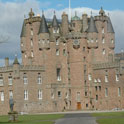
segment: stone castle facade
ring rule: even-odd
[[[68,110],[66,111],[77,110],[101,110],[124,109],[124,53],[114,54],[115,42],[115,34],[110,18],[105,13],[102,7],[98,16],[92,17],[94,16],[88,17],[87,14],[83,14],[81,19],[75,14],[70,23],[68,20],[68,15],[65,13],[62,14],[62,19],[58,21],[56,15],[54,14],[53,20],[46,20],[44,14],[42,14],[42,17],[38,16],[34,16],[32,9],[29,14],[29,18],[25,19],[23,25],[21,35],[21,44],[22,62],[20,65],[16,56],[13,65],[9,65],[9,59],[5,57],[5,66],[0,68],[0,115],[8,114],[9,110],[9,97],[12,96],[15,102],[14,110],[15,110],[21,113],[35,113],[59,111]]]

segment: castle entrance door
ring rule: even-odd
[[[81,110],[81,102],[77,102],[77,110]]]

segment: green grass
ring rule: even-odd
[[[108,113],[93,113],[92,115],[95,117],[97,117],[97,123],[100,124],[124,124],[124,112],[110,112]]]
[[[0,116],[0,124],[54,124],[54,122],[55,120],[63,117],[65,115],[61,114],[50,114],[48,115],[20,115],[18,119],[18,122],[12,123],[8,122],[8,116]]]

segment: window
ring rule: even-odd
[[[33,29],[31,29],[31,35],[33,35]]]
[[[43,38],[42,40],[42,44],[44,45],[45,44],[45,40]]]
[[[51,98],[54,99],[54,93],[52,91],[51,96]]]
[[[108,88],[105,88],[105,97],[108,97]]]
[[[98,77],[98,82],[101,83],[101,81]]]
[[[112,38],[111,41],[112,45],[114,42],[114,40]]]
[[[69,96],[69,95],[66,91],[65,98],[68,98]]]
[[[96,39],[96,42],[98,42],[98,39]]]
[[[75,27],[75,23],[73,23],[73,27]]]
[[[104,28],[102,28],[102,34],[106,33],[104,32]]]
[[[93,80],[92,79],[92,77],[90,73],[88,76],[89,81]]]
[[[105,78],[105,82],[108,82],[108,75],[106,75]]]
[[[119,79],[119,74],[116,74],[116,80],[118,83]]]
[[[31,46],[33,46],[33,39],[31,37]]]
[[[38,81],[37,79],[39,85],[40,84],[42,83],[42,79],[40,74],[38,74]]]
[[[91,43],[95,42],[93,41],[95,40],[91,39]]]
[[[97,86],[95,86],[95,91],[97,91]]]
[[[85,47],[83,47],[83,53],[85,51]]]
[[[4,101],[4,92],[2,90],[0,93],[1,101]]]
[[[8,81],[9,85],[12,85],[13,81],[12,77],[8,77]]]
[[[97,79],[94,79],[94,82],[97,83]]]
[[[23,47],[23,43],[21,43],[22,48]]]
[[[57,39],[56,41],[56,45],[59,45],[59,40]]]
[[[121,88],[119,86],[118,91],[118,96],[121,96]]]
[[[61,91],[58,91],[58,97],[61,97]]]
[[[31,57],[34,57],[34,54],[32,50],[31,53]]]
[[[105,43],[105,39],[103,37],[102,39],[102,43],[104,44]]]
[[[42,90],[38,90],[38,99],[42,99]]]
[[[48,38],[47,41],[48,45],[50,41],[49,40]]]
[[[3,77],[0,77],[0,86],[3,86]]]
[[[28,82],[28,80],[27,76],[24,76],[23,78],[24,84],[27,84]]]
[[[24,90],[24,100],[28,100],[28,91],[26,90]]]
[[[60,73],[61,69],[59,68],[57,68],[57,81],[61,81],[61,77]]]
[[[59,53],[59,49],[56,49],[56,54],[58,57]]]
[[[103,49],[102,54],[105,55],[105,49]]]
[[[27,58],[26,52],[25,54],[25,58]]]
[[[13,91],[11,90],[10,89],[9,94],[10,99],[12,97],[13,99]]]
[[[83,61],[85,62],[86,61],[86,57],[83,57]]]
[[[66,51],[67,50],[63,49],[63,55],[66,56]]]
[[[101,91],[101,86],[99,86],[99,91]]]
[[[88,104],[86,104],[86,108],[88,108]]]
[[[87,96],[87,92],[85,92],[85,96]]]
[[[77,92],[77,101],[80,101],[80,92]]]
[[[98,101],[98,95],[96,95],[96,101]]]
[[[53,29],[53,33],[59,33],[59,29]]]

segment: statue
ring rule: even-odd
[[[8,112],[9,118],[9,122],[17,122],[18,120],[18,112],[16,111],[14,111],[13,107],[14,109],[14,101],[12,95],[9,100],[10,112]]]
[[[10,111],[13,112],[13,110],[14,102],[12,97],[10,97],[9,102],[10,107]]]

